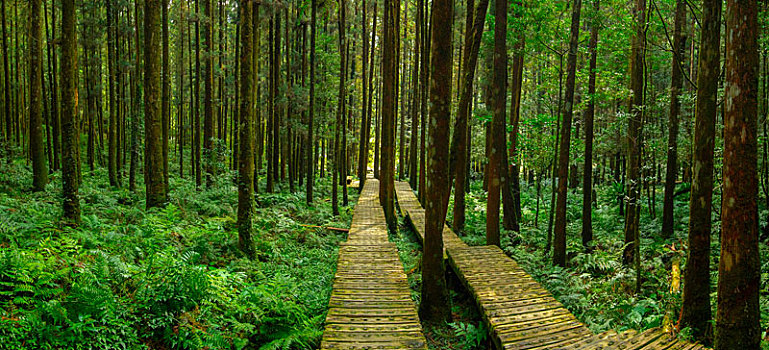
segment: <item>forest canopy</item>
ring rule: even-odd
[[[454,258],[456,245],[495,246],[594,336],[656,330],[672,338],[718,349],[769,349],[769,2],[754,0],[40,0],[2,0],[0,12],[0,349],[315,349],[324,346],[337,325],[330,322],[351,240],[365,227],[376,227],[383,242],[364,246],[371,251],[397,255],[401,291],[417,312],[419,333],[429,349],[477,349],[502,346],[505,337]],[[483,279],[516,274],[489,263]]]

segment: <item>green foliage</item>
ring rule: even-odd
[[[461,343],[462,349],[476,349],[480,348],[484,345],[487,338],[487,330],[482,322],[477,325],[461,322],[453,322],[448,325],[453,329],[456,336],[464,341]]]
[[[305,228],[299,224],[342,227],[349,225],[351,211],[343,208],[341,217],[331,217],[330,203],[321,199],[331,191],[326,179],[321,179],[316,187],[319,206],[306,206],[303,193],[261,194],[255,216],[254,227],[258,258],[252,261],[245,259],[237,248],[236,214],[237,192],[228,172],[212,188],[198,191],[190,180],[171,177],[171,203],[163,209],[144,210],[143,194],[108,187],[104,170],[85,175],[81,192],[84,220],[78,229],[59,227],[59,184],[53,183],[44,193],[26,194],[18,191],[31,176],[28,170],[16,164],[11,166],[0,165],[0,187],[16,189],[12,191],[0,191],[0,336],[3,340],[0,349],[295,349],[311,349],[319,345],[336,264],[338,242],[345,239],[345,235],[332,231]]]

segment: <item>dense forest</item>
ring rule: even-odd
[[[446,225],[470,246],[498,246],[593,332],[662,329],[672,336],[721,350],[769,349],[769,2],[747,0],[2,0],[0,107],[0,349],[315,349],[320,348],[341,248],[347,237],[367,180],[375,184],[389,239],[396,247],[429,349],[480,349],[494,347],[488,317],[443,258]],[[408,183],[425,209],[422,242],[396,200],[396,183]]]

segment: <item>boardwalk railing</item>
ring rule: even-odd
[[[427,349],[426,342],[418,316],[415,304],[410,295],[410,289],[395,244],[389,242],[387,227],[383,211],[379,203],[377,180],[370,179],[366,181],[355,209],[347,241],[340,245],[337,268],[321,345],[321,349]]]
[[[448,263],[474,299],[490,332],[492,341],[497,349],[611,349],[634,350],[640,349],[689,350],[704,349],[701,345],[680,341],[658,329],[651,329],[643,332],[629,331],[619,334],[613,331],[594,334],[537,282],[496,246],[467,246],[449,227],[443,227],[444,250]],[[397,182],[395,186],[400,213],[409,219],[418,237],[423,240],[425,225],[424,211],[407,182]]]

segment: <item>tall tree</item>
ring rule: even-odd
[[[366,112],[367,103],[370,96],[368,93],[368,86],[369,82],[367,78],[367,74],[369,49],[368,32],[367,28],[368,24],[367,12],[368,4],[368,0],[363,0],[361,5],[362,9],[362,29],[361,33],[362,49],[362,57],[361,80],[362,81],[361,94],[362,98],[361,103],[361,121],[359,141],[358,168],[359,188],[362,192],[366,179],[368,163],[368,146],[369,140],[368,125],[371,121]]]
[[[711,316],[710,295],[710,254],[711,218],[713,183],[713,168],[718,84],[720,73],[720,52],[721,0],[705,0],[703,8],[698,68],[697,95],[692,160],[693,175],[691,188],[687,264],[684,275],[683,304],[681,319],[681,326],[693,328],[695,337],[701,340],[708,340]]]
[[[634,32],[632,40],[630,71],[630,87],[632,94],[629,106],[629,122],[627,139],[628,143],[626,195],[627,199],[627,206],[624,233],[626,246],[623,253],[623,264],[630,264],[634,261],[640,262],[638,255],[640,251],[639,222],[640,211],[639,207],[640,187],[641,183],[640,174],[641,151],[642,143],[642,120],[644,105],[643,97],[644,93],[644,60],[645,44],[646,0],[635,0],[633,10],[634,22]],[[640,279],[637,278],[637,288],[640,289]],[[640,270],[635,272],[640,275]]]
[[[467,16],[465,39],[465,46],[462,83],[460,87],[460,95],[450,153],[456,155],[456,162],[453,167],[456,175],[454,186],[454,202],[452,222],[452,227],[455,231],[462,232],[464,228],[465,218],[465,201],[466,189],[465,184],[468,177],[468,167],[464,166],[468,161],[469,132],[468,121],[470,113],[473,90],[473,84],[478,57],[489,0],[480,0],[475,10],[475,14]],[[468,7],[468,12],[472,10]]]
[[[761,341],[759,294],[761,276],[758,234],[757,120],[758,72],[759,64],[758,27],[758,0],[727,0],[726,5],[726,29],[729,34],[726,38],[724,140],[723,198],[717,305],[715,346],[716,350],[737,349],[759,349]]]
[[[169,36],[169,23],[168,14],[169,0],[162,0],[161,6],[162,8],[162,73],[162,95],[161,99],[162,129],[162,143],[163,167],[163,179],[166,193],[170,192],[169,183],[169,173],[168,169],[169,157],[169,140],[170,118],[170,103],[171,99],[170,90],[170,59]]]
[[[118,165],[118,159],[119,155],[117,151],[118,147],[118,114],[117,102],[119,97],[116,91],[117,83],[115,77],[117,68],[116,49],[117,43],[115,34],[117,30],[115,20],[117,10],[114,1],[107,1],[107,43],[108,65],[109,108],[108,148],[108,174],[110,186],[119,186]]]
[[[310,72],[309,113],[307,141],[307,147],[313,147],[315,109],[315,78],[316,66],[315,61],[316,57],[315,52],[315,45],[317,21],[317,0],[311,0],[311,24],[310,47]],[[315,166],[315,152],[308,150],[306,163],[307,169],[306,196],[307,204],[312,203],[313,199],[314,174]]]
[[[44,146],[42,123],[43,125],[42,96],[42,44],[43,40],[41,31],[42,25],[42,8],[41,0],[30,0],[29,7],[29,33],[27,37],[29,44],[28,50],[29,98],[29,111],[30,115],[29,122],[29,143],[33,169],[33,191],[43,191],[48,182],[48,171]]]
[[[500,189],[507,174],[506,163],[506,133],[505,126],[507,87],[507,54],[506,50],[507,16],[507,0],[495,0],[495,22],[493,76],[493,112],[491,126],[491,146],[489,159],[487,212],[486,223],[486,244],[500,246],[499,212],[500,208]]]
[[[332,210],[334,215],[339,215],[338,200],[338,189],[339,185],[346,186],[341,180],[344,169],[344,149],[346,146],[342,140],[342,134],[346,133],[346,130],[344,121],[346,101],[345,97],[346,89],[347,67],[346,32],[345,34],[346,18],[346,0],[340,0],[338,17],[339,21],[338,38],[340,65],[337,111],[336,112],[336,121],[334,135],[334,172],[332,178]]]
[[[580,26],[579,26],[582,0],[574,0],[572,5],[571,33],[567,63],[567,75],[565,97],[565,107],[563,111],[563,119],[561,124],[558,166],[558,177],[557,198],[555,211],[554,246],[553,263],[562,267],[566,265],[566,215],[568,183],[570,140],[574,97],[576,81],[576,68]]]
[[[161,33],[160,26],[161,4],[162,0],[144,0],[144,90],[145,152],[145,172],[146,204],[147,208],[162,206],[168,199],[165,185],[163,147],[161,97],[162,99],[161,84],[161,61],[156,53],[161,51]]]
[[[4,136],[6,162],[11,163],[12,159],[12,113],[11,115],[10,77],[8,45],[7,39],[8,37],[6,21],[6,1],[3,1],[0,8],[2,23],[3,64],[4,68],[3,73],[4,86],[3,91],[5,101],[4,106],[5,125]]]
[[[395,231],[397,224],[394,208],[394,186],[395,130],[397,98],[397,90],[396,86],[398,69],[397,60],[398,28],[400,0],[384,0],[384,39],[382,65],[382,96],[381,109],[382,118],[380,174],[380,183],[379,192],[380,202],[384,209],[385,216],[390,230]]]
[[[662,235],[667,239],[674,233],[674,201],[675,183],[677,179],[678,169],[677,159],[678,151],[678,141],[681,88],[683,84],[683,58],[685,48],[686,34],[684,27],[686,26],[687,6],[685,0],[676,0],[676,6],[674,30],[672,64],[670,102],[667,148],[667,158],[664,199],[663,206]],[[707,8],[703,11],[709,11]]]
[[[253,135],[252,126],[253,122],[254,94],[254,85],[253,62],[254,58],[253,49],[254,21],[252,0],[239,0],[240,18],[240,77],[239,81],[240,93],[239,123],[238,127],[239,135],[239,155],[238,208],[238,220],[239,248],[249,257],[254,257],[254,252],[252,233],[252,226],[254,177]]]
[[[590,27],[591,31],[588,47],[590,54],[588,90],[588,100],[587,109],[584,115],[585,133],[585,154],[583,176],[583,194],[582,217],[582,242],[584,248],[589,249],[593,237],[592,222],[593,180],[593,152],[594,122],[596,91],[597,44],[598,40],[600,0],[593,0],[593,16]]]
[[[418,7],[416,16],[414,42],[413,47],[413,57],[411,89],[412,89],[411,98],[411,132],[409,150],[409,183],[412,188],[416,188],[418,173],[418,131],[420,127],[419,122],[419,103],[421,100],[419,97],[419,77],[421,36],[421,12]],[[473,0],[469,0],[471,3]]]
[[[214,55],[213,36],[213,19],[212,0],[203,0],[204,22],[203,28],[204,32],[203,44],[204,48],[204,115],[203,138],[203,155],[204,169],[206,176],[206,185],[210,188],[215,177],[214,122],[213,109],[213,59]]]
[[[62,17],[60,65],[61,71],[62,129],[62,152],[63,218],[66,223],[72,225],[78,225],[80,221],[79,182],[80,157],[79,150],[79,141],[77,84],[78,80],[77,61],[76,15],[75,0],[61,0]]]
[[[432,7],[433,21],[431,50],[433,50],[431,66],[430,109],[429,121],[431,137],[428,142],[427,194],[426,199],[424,251],[422,262],[423,275],[422,295],[419,312],[422,319],[428,322],[443,323],[450,321],[450,301],[446,285],[442,233],[444,228],[450,187],[448,169],[449,157],[448,153],[451,109],[451,94],[453,61],[452,34],[454,4],[453,0],[435,0]]]

